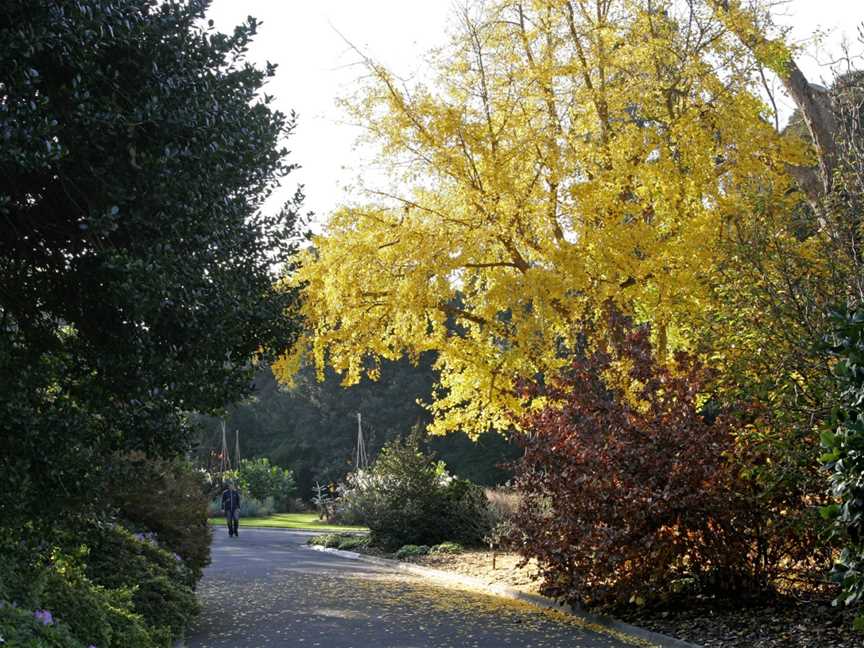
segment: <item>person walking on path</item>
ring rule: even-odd
[[[240,495],[233,482],[228,482],[228,488],[222,493],[222,508],[225,513],[230,537],[239,535],[238,531],[240,511]]]

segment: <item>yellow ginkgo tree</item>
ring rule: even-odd
[[[369,81],[345,106],[366,129],[390,180],[336,211],[287,283],[303,286],[307,333],[293,354],[277,363],[276,373],[287,380],[302,354],[344,373],[346,384],[375,373],[378,361],[436,351],[441,388],[430,406],[435,416],[431,431],[507,429],[526,404],[513,388],[519,380],[553,372],[580,338],[581,326],[609,306],[652,324],[659,352],[689,343],[682,313],[700,306],[719,253],[716,241],[729,220],[745,212],[752,192],[780,196],[791,186],[787,166],[808,164],[801,141],[781,137],[767,119],[767,110],[754,85],[753,56],[712,5],[655,0],[492,0],[470,4],[458,17],[450,43],[430,56],[436,75],[427,83],[408,84],[368,59]]]

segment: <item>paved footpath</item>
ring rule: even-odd
[[[186,641],[187,648],[270,648],[293,647],[349,648],[497,648],[502,647],[559,648],[622,648],[633,645],[607,634],[592,631],[577,620],[560,613],[544,612],[526,604],[434,584],[413,575],[393,572],[382,567],[302,547],[309,534],[277,530],[241,529],[239,538],[228,538],[224,529],[215,530],[212,562],[199,586],[202,614]]]

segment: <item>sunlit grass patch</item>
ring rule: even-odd
[[[354,526],[341,526],[321,521],[316,513],[284,513],[258,518],[241,518],[240,523],[241,527],[305,529],[328,531],[367,531],[366,527]],[[209,519],[210,524],[218,526],[226,524],[221,516]]]

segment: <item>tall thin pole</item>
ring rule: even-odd
[[[239,429],[236,429],[235,450],[235,457],[236,465],[239,469],[241,460],[240,455],[239,433]]]
[[[358,411],[357,416],[358,425],[357,444],[355,462],[356,469],[366,469],[368,466],[368,462],[362,428],[362,415]]]
[[[220,453],[220,473],[223,473],[230,469],[230,459],[227,446],[226,429],[224,419],[221,426],[222,438],[222,443]]]

